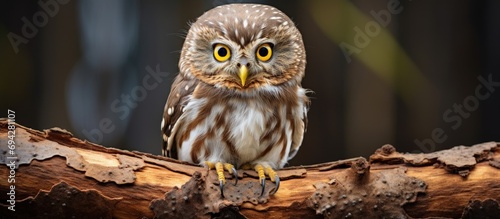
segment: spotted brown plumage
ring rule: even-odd
[[[181,160],[217,169],[219,177],[222,195],[225,176],[221,173],[225,170],[236,175],[236,169],[243,167],[251,167],[257,171],[264,190],[266,174],[276,185],[275,193],[279,185],[279,178],[274,170],[281,168],[295,155],[301,145],[306,125],[309,100],[301,83],[305,69],[305,52],[301,35],[291,20],[280,11],[270,6],[253,4],[228,4],[207,11],[191,26],[184,43],[179,63],[180,72],[174,80],[164,111],[162,129],[164,143],[163,154]]]

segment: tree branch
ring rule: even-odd
[[[386,145],[379,149],[369,159],[357,158],[314,165],[292,167],[277,171],[282,180],[278,193],[269,196],[275,185],[268,181],[264,195],[260,196],[261,188],[254,171],[239,171],[240,180],[237,185],[233,185],[234,179],[227,175],[228,180],[224,189],[225,198],[221,198],[216,174],[203,168],[167,158],[144,153],[108,148],[75,138],[67,131],[57,128],[41,131],[33,130],[13,123],[16,132],[9,132],[9,122],[3,118],[0,122],[0,168],[0,175],[7,180],[0,180],[0,192],[3,196],[0,208],[0,214],[12,218],[38,217],[43,218],[57,217],[62,218],[209,218],[213,217],[248,218],[321,218],[440,217],[461,218],[491,216],[499,216],[500,184],[500,147],[498,143],[490,142],[467,147],[460,147],[428,154],[402,154],[397,152],[393,146]]]

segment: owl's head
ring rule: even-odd
[[[306,60],[304,47],[300,33],[288,16],[271,6],[254,4],[230,4],[217,7],[208,11],[198,18],[196,22],[192,24],[184,43],[179,64],[180,72],[188,77],[195,77],[202,82],[220,88],[225,88],[243,92],[256,89],[264,89],[287,83],[300,84],[304,73]]]

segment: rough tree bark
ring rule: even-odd
[[[1,200],[0,216],[10,218],[227,218],[410,218],[442,217],[455,218],[491,218],[500,216],[499,200],[500,196],[500,147],[498,143],[492,142],[466,147],[461,146],[448,150],[425,154],[402,154],[397,152],[393,146],[385,145],[379,149],[367,160],[363,157],[314,165],[291,167],[278,171],[282,181],[278,192],[274,195],[268,195],[274,188],[274,184],[267,181],[265,194],[261,196],[261,188],[253,171],[239,171],[240,179],[237,185],[233,185],[234,179],[229,179],[224,191],[226,198],[221,198],[215,173],[206,169],[159,156],[104,147],[73,137],[71,133],[58,128],[41,131],[33,130],[14,123],[10,126],[4,118],[0,123],[0,188]]]

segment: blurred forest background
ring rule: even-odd
[[[301,149],[290,165],[310,164],[358,156],[368,156],[383,144],[392,144],[403,152],[430,152],[462,144],[467,145],[488,141],[500,141],[500,1],[473,1],[391,0],[375,1],[361,0],[283,1],[251,1],[276,6],[292,18],[302,33],[307,53],[306,75],[302,86],[313,90],[308,129]],[[78,137],[111,147],[161,154],[160,122],[171,82],[178,70],[177,63],[188,24],[210,8],[233,1],[180,0],[176,1],[67,0],[3,1],[0,10],[0,108],[0,117],[6,117],[8,109],[15,110],[17,123],[40,130],[52,127],[60,127],[68,130]]]

